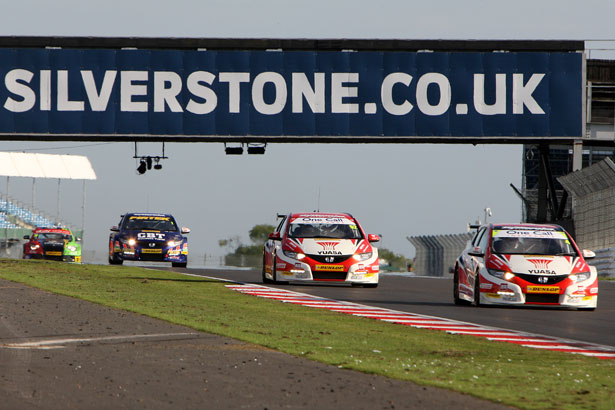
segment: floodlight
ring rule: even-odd
[[[256,154],[261,155],[265,153],[265,150],[266,144],[252,143],[248,143],[248,145],[247,150],[248,154]]]
[[[226,155],[242,155],[243,153],[243,144],[241,144],[238,146],[227,146],[225,142],[225,151]]]
[[[145,161],[146,160],[141,159],[140,162],[139,167],[138,165],[137,171],[139,174],[143,174],[145,173],[147,169],[147,165]]]

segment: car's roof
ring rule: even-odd
[[[348,213],[335,213],[313,212],[301,212],[299,213],[291,213],[290,217],[293,219],[296,218],[344,218],[353,219],[352,215]]]
[[[134,213],[127,213],[124,215],[129,216],[136,216],[155,217],[169,217],[173,216],[171,214],[155,213],[146,213],[136,212]]]
[[[33,230],[33,233],[53,233],[72,234],[70,230],[63,228],[54,228],[38,227]]]
[[[561,226],[553,224],[542,224],[520,223],[515,223],[513,224],[492,224],[493,229],[499,229],[497,230],[506,229],[514,229],[537,230],[542,230],[547,229],[552,230],[563,231],[563,228]]]

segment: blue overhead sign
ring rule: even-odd
[[[4,48],[0,50],[0,135],[27,135],[32,137],[52,135],[107,136],[111,139],[150,136],[178,137],[183,136],[230,136],[409,137],[501,137],[580,138],[583,134],[583,55],[579,52],[460,52],[208,51],[96,49],[26,49]]]

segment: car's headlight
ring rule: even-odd
[[[367,253],[361,253],[355,254],[354,253],[353,258],[358,261],[363,261],[368,259],[371,258],[373,253],[371,252],[365,252]]]
[[[295,259],[300,260],[304,259],[306,255],[302,253],[298,252],[295,252],[287,250],[283,250],[283,254],[288,257]]]
[[[31,246],[30,244],[30,248],[31,250],[35,250],[41,247],[40,246],[39,244],[32,244]]]
[[[167,242],[167,245],[170,247],[175,247],[181,244],[181,241],[171,240]]]
[[[486,268],[489,273],[489,274],[500,279],[506,280],[509,281],[516,276],[512,272],[503,271],[492,269]]]
[[[72,245],[68,246],[67,245],[67,249],[74,252],[75,251],[77,250],[77,247]]]
[[[587,272],[580,272],[575,274],[571,274],[569,275],[569,279],[575,282],[579,282],[584,281],[590,278],[590,273],[589,271]]]
[[[132,238],[129,238],[127,242],[129,246],[134,246],[136,244],[136,240]]]

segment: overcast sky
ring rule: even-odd
[[[226,157],[221,143],[167,143],[163,169],[137,176],[132,143],[53,143],[0,141],[0,150],[82,155],[88,156],[99,179],[87,183],[85,250],[106,251],[109,226],[116,224],[121,213],[132,211],[173,212],[179,223],[192,229],[189,239],[191,253],[221,255],[218,239],[239,236],[248,243],[247,231],[257,223],[275,224],[277,212],[300,211],[347,211],[353,213],[368,232],[383,234],[382,246],[410,257],[415,252],[405,236],[464,232],[468,223],[484,216],[484,207],[492,208],[494,221],[517,222],[521,219],[521,203],[508,184],[521,187],[522,153],[520,145],[345,145],[271,144],[264,156]],[[289,2],[281,0],[241,1],[235,0],[201,1],[104,0],[1,1],[0,36],[87,36],[313,38],[476,39],[524,39],[615,40],[615,1],[451,1],[412,2],[407,0],[389,0],[385,2],[318,0]],[[81,181],[62,181],[60,215],[78,228],[81,224]],[[56,215],[57,181],[36,181],[36,206]],[[10,193],[29,205],[32,200],[32,179],[11,178]],[[615,47],[615,42],[590,42],[591,58],[611,57],[612,52],[598,49]],[[161,144],[139,144],[139,154],[160,155]],[[5,178],[0,184],[3,193],[7,192]]]

